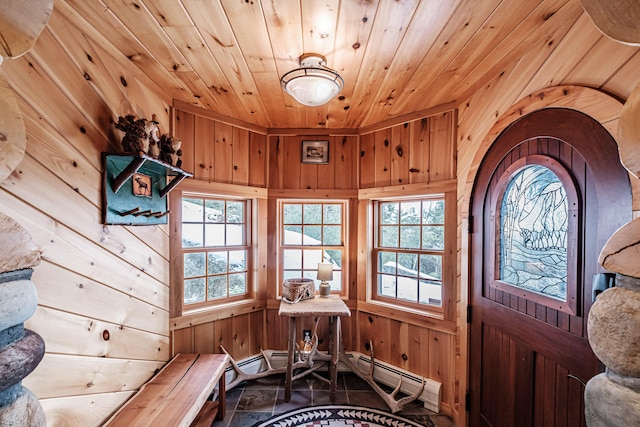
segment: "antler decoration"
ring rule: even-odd
[[[421,386],[414,394],[396,400],[395,396],[401,388],[402,384],[402,377],[394,390],[390,393],[386,393],[376,382],[373,376],[375,364],[373,346],[372,341],[369,341],[371,363],[368,374],[359,369],[346,355],[343,347],[341,350],[340,361],[349,367],[350,370],[369,384],[372,388],[384,401],[393,413],[401,411],[405,405],[411,402],[419,397],[423,391],[426,383],[423,376]]]
[[[303,371],[292,377],[292,382],[313,373],[327,364],[331,360],[331,356],[327,354],[318,353],[318,339],[317,330],[319,318],[316,317],[312,337],[312,347],[308,354],[304,358],[298,348],[297,355],[297,362],[294,363],[293,370],[301,368],[305,368]],[[226,386],[226,390],[230,390],[243,381],[262,378],[272,375],[286,372],[286,366],[278,368],[273,368],[268,357],[262,349],[260,350],[267,366],[266,370],[253,374],[248,373],[240,368],[237,363],[221,344],[220,349],[226,354],[230,356],[230,361],[233,368],[236,373],[234,380]],[[326,363],[317,364],[316,360]],[[322,377],[317,377],[325,380]]]
[[[263,357],[267,365],[267,370],[262,371],[255,374],[250,374],[246,372],[241,369],[233,358],[221,344],[220,349],[226,354],[230,356],[230,361],[235,372],[236,372],[236,376],[234,380],[230,383],[226,385],[226,390],[230,390],[236,386],[240,383],[247,380],[263,378],[274,374],[283,373],[286,371],[286,367],[278,368],[273,368],[270,363],[269,358],[267,357],[262,349],[260,350]]]
[[[375,365],[373,343],[369,341],[370,349],[371,364],[368,373],[363,371],[355,365],[347,355],[343,345],[340,349],[339,361],[345,364],[351,371],[369,384],[388,406],[392,413],[396,413],[402,410],[404,406],[418,398],[422,393],[426,384],[424,377],[420,388],[413,394],[396,400],[396,396],[402,385],[402,377],[394,390],[390,393],[386,393],[374,380],[374,371]],[[293,371],[304,367],[304,370],[292,377],[292,382],[311,374],[320,379],[328,382],[327,379],[314,373],[321,368],[327,366],[331,359],[329,354],[319,353],[317,349],[318,343],[317,329],[318,325],[318,319],[316,317],[312,337],[312,347],[307,356],[304,357],[297,346],[297,361],[293,366]],[[243,381],[262,378],[272,375],[286,372],[286,366],[279,368],[273,368],[265,352],[260,350],[267,366],[266,370],[253,374],[243,371],[222,345],[220,345],[221,350],[231,357],[231,364],[236,373],[234,380],[225,387],[229,391]],[[317,360],[325,363],[316,363]]]

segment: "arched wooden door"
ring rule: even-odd
[[[583,382],[602,370],[588,343],[586,325],[587,315],[592,304],[591,286],[593,275],[601,271],[596,262],[602,246],[615,230],[631,219],[631,193],[628,175],[620,163],[616,143],[598,122],[575,110],[552,108],[533,112],[510,125],[494,142],[480,165],[471,199],[471,216],[470,363],[470,426],[584,426]]]

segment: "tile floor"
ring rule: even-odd
[[[307,406],[330,404],[328,383],[310,376],[294,382],[290,402],[284,402],[284,374],[241,383],[227,393],[226,415],[224,421],[216,421],[211,427],[249,427],[276,414]],[[381,398],[372,390],[368,384],[352,373],[339,373],[335,404],[345,404],[356,405],[388,411],[388,408]],[[424,408],[421,402],[416,401],[407,405],[398,415],[429,426],[428,419],[432,420],[435,427],[455,427],[454,423],[446,416],[436,414]]]

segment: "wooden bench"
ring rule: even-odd
[[[225,370],[231,358],[225,354],[178,354],[168,363],[109,419],[105,426],[177,426],[183,427],[196,426],[211,426],[214,419],[221,420],[225,417]],[[217,401],[208,400],[217,382],[219,385]]]

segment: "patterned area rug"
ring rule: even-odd
[[[425,424],[420,424],[399,416],[375,409],[354,406],[336,405],[330,405],[326,406],[315,406],[295,410],[282,414],[274,416],[268,420],[257,423],[252,427],[316,427],[323,426],[346,427],[414,427],[433,426],[433,423]]]

